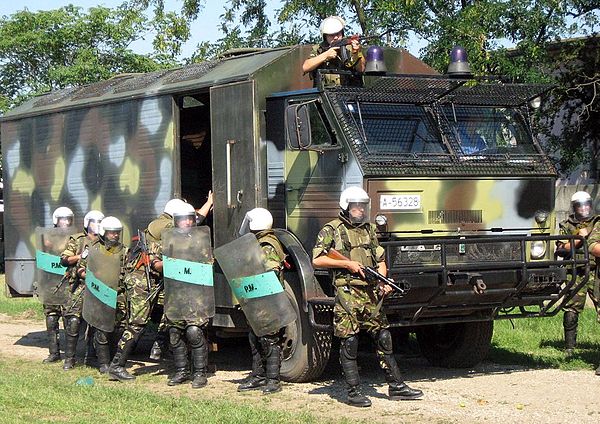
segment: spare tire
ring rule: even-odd
[[[455,368],[467,368],[472,367],[486,358],[489,352],[493,330],[493,321],[485,321],[481,322],[470,322],[454,323],[425,326],[417,330],[417,339],[422,353],[432,365],[437,366]]]

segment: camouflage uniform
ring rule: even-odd
[[[95,241],[90,245],[90,249],[99,243],[103,250],[112,254],[116,254],[120,255],[120,273],[118,287],[114,330],[110,333],[97,329],[94,332],[94,347],[96,351],[100,372],[105,373],[108,369],[111,356],[111,349],[110,340],[118,340],[124,329],[128,315],[127,299],[124,281],[126,270],[128,251],[128,247],[120,243],[107,249],[101,239]],[[87,268],[87,258],[79,260],[78,268]]]
[[[325,61],[310,73],[311,76],[316,86],[317,82],[317,70],[320,69],[351,71],[356,71],[356,67],[359,63],[360,59],[364,57],[360,50],[357,56],[352,57],[352,50],[350,45],[340,47],[347,50],[348,57],[351,58],[350,62],[346,64],[342,63],[341,57],[338,55],[336,58]],[[324,81],[323,81],[326,86],[345,85],[355,85],[360,84],[360,77],[352,75],[326,74],[323,75]],[[320,43],[322,44],[314,45],[308,58],[313,58],[330,49],[328,44],[324,42]]]
[[[378,292],[377,287],[356,274],[352,274],[344,269],[332,269],[332,279],[336,289],[334,312],[334,334],[341,338],[340,349],[340,361],[345,379],[348,385],[348,400],[351,405],[362,406],[370,406],[370,401],[361,394],[357,361],[358,347],[358,334],[361,329],[365,329],[375,342],[379,364],[389,385],[389,394],[391,398],[414,399],[422,396],[422,392],[408,387],[403,381],[399,368],[393,355],[392,340],[387,319],[381,308],[384,299]],[[384,250],[379,244],[373,223],[352,224],[343,212],[338,218],[326,224],[319,233],[313,252],[313,260],[325,255],[333,248],[348,258],[364,266],[375,267],[384,260]]]
[[[258,337],[251,328],[248,334],[252,357],[252,372],[247,381],[243,383],[238,387],[238,391],[242,391],[251,390],[256,388],[263,387],[263,392],[268,393],[274,392],[280,390],[280,369],[283,338],[282,337],[284,329],[283,328],[278,331],[264,336]],[[256,236],[263,253],[266,269],[275,271],[281,283],[283,265],[285,258],[284,249],[272,230],[264,230],[257,233]]]
[[[79,334],[83,301],[83,294],[85,287],[85,281],[76,273],[79,266],[79,261],[71,266],[66,262],[69,257],[80,255],[84,249],[89,247],[93,241],[88,237],[84,231],[70,236],[69,241],[65,249],[61,254],[61,258],[63,265],[67,266],[66,274],[68,279],[70,298],[64,310],[66,340],[64,369],[70,369],[74,364],[74,360]]]
[[[596,275],[596,260],[590,260],[590,273],[588,281],[564,306],[563,324],[565,337],[565,348],[568,354],[571,354],[576,345],[578,321],[578,315],[584,310],[586,298],[588,294],[596,309],[597,319],[600,323],[600,317],[598,285],[599,281]],[[600,241],[600,216],[592,216],[589,220],[583,221],[578,221],[573,213],[568,218],[559,224],[559,233],[565,235],[577,235],[580,229],[585,228],[589,229],[588,241],[588,245]],[[584,275],[584,271],[582,268],[574,271],[577,273],[575,285],[579,285]],[[583,259],[583,254],[580,250],[576,249],[575,254],[578,259]],[[571,268],[570,273],[574,272]],[[560,248],[560,242],[558,244]]]

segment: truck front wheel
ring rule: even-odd
[[[432,325],[419,328],[416,333],[418,342],[422,353],[431,364],[437,366],[455,368],[468,368],[477,364],[487,357],[493,333],[493,321],[484,321],[482,322],[467,322]]]
[[[331,332],[315,331],[310,325],[307,313],[298,306],[301,295],[297,281],[291,281],[298,279],[288,273],[285,277],[285,291],[289,298],[296,313],[296,321],[286,327],[284,336],[283,349],[283,358],[281,366],[281,379],[292,382],[305,382],[313,380],[319,377],[327,364],[331,350],[332,336]]]

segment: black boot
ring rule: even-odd
[[[117,346],[117,350],[108,369],[109,380],[114,381],[127,381],[134,380],[136,377],[128,372],[125,367],[128,357],[135,347],[137,340],[137,335],[140,334],[128,329],[123,335]]]
[[[252,372],[245,382],[239,385],[237,389],[240,392],[261,388],[265,386],[266,384],[265,365],[261,353],[261,349],[258,337],[251,330],[248,334],[252,357]]]
[[[80,319],[75,316],[70,316],[65,319],[66,325],[66,337],[65,356],[65,360],[63,366],[63,370],[69,370],[73,368],[75,364],[76,360],[75,359],[77,343],[79,338],[79,333]]]
[[[94,345],[94,336],[95,328],[86,323],[85,338],[85,343],[86,349],[83,361],[84,365],[92,367],[97,367],[97,359],[95,350]]]
[[[152,346],[150,354],[148,358],[155,361],[159,361],[162,358],[164,358],[168,349],[168,345],[167,334],[163,331],[159,331],[156,336],[156,338]]]
[[[596,369],[595,374],[595,375],[600,376],[600,366]]]
[[[269,336],[261,338],[261,343],[264,339],[263,345],[265,353],[265,364],[266,384],[262,390],[263,394],[270,394],[278,392],[282,390],[280,382],[281,349],[281,348],[278,342],[278,338],[270,338]]]
[[[568,359],[573,356],[576,345],[577,334],[578,320],[578,313],[571,311],[565,311],[563,317],[563,323],[565,343],[565,355]]]
[[[203,330],[197,326],[188,326],[186,329],[186,337],[191,349],[192,365],[193,369],[192,380],[192,388],[201,388],[207,385],[207,377],[208,345]]]
[[[170,346],[173,353],[173,358],[176,371],[174,375],[169,379],[167,384],[170,386],[179,385],[189,380],[188,357],[187,344],[182,340],[183,331],[176,328],[170,328],[169,330]]]
[[[98,364],[99,372],[104,374],[108,372],[109,365],[110,361],[110,346],[109,346],[107,334],[103,331],[96,329],[94,333],[94,346],[96,353]]]
[[[59,361],[61,359],[60,355],[59,338],[59,321],[60,317],[57,315],[46,315],[46,326],[47,330],[48,342],[49,355],[43,361],[43,363],[50,363]]]
[[[371,405],[369,398],[362,394],[360,387],[360,381],[357,362],[358,340],[354,335],[348,338],[342,338],[340,345],[340,362],[345,380],[348,385],[348,390],[347,403],[352,406],[363,407],[370,407]]]

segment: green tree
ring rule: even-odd
[[[148,72],[170,65],[170,62],[157,60],[151,57],[134,53],[130,48],[131,43],[139,39],[144,32],[145,16],[137,11],[121,7],[113,10],[103,7],[90,8],[86,14],[79,7],[67,6],[56,10],[33,12],[24,10],[0,19],[0,83],[3,89],[0,98],[0,110],[4,111],[33,95],[55,89],[89,83],[109,78],[117,73],[130,72]]]

